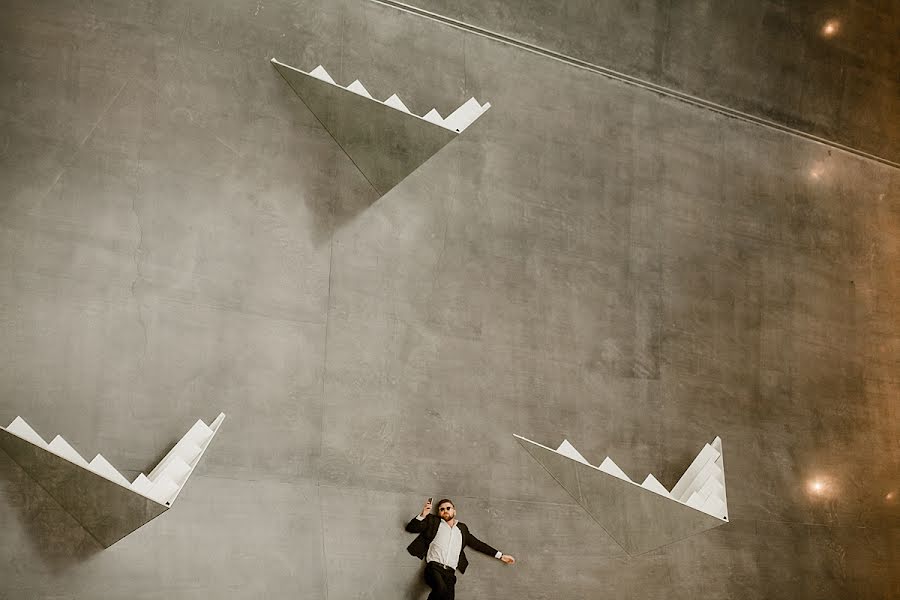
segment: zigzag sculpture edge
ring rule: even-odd
[[[185,485],[218,431],[226,415],[221,412],[209,427],[199,419],[148,475],[140,474],[131,483],[99,453],[89,462],[80,455],[62,436],[58,435],[48,444],[21,416],[17,416],[7,427],[1,429],[41,449],[51,453],[79,467],[102,477],[132,492],[169,508]],[[194,444],[198,439],[203,445]]]
[[[666,489],[652,474],[648,474],[641,484],[630,479],[607,455],[599,466],[591,465],[565,438],[558,448],[554,449],[514,433],[513,436],[518,439],[588,466],[608,475],[652,493],[660,495],[673,501],[728,523],[727,499],[724,474],[724,465],[721,439],[717,436],[711,443],[704,446],[671,491]]]
[[[319,65],[310,72],[305,71],[282,62],[273,57],[269,60],[275,64],[324,82],[343,90],[351,92],[398,111],[458,134],[464,131],[492,106],[488,101],[481,105],[473,96],[445,118],[434,107],[422,117],[411,112],[397,95],[393,94],[384,101],[379,100],[372,97],[358,78],[346,87],[336,83],[323,66]]]

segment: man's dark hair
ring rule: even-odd
[[[446,499],[441,499],[435,506],[439,509],[441,505],[445,503],[448,503],[455,508],[455,506],[453,502],[449,499],[445,498]]]

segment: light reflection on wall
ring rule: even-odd
[[[831,19],[826,22],[822,28],[822,35],[827,38],[835,36],[839,32],[840,26],[840,22],[835,19]]]
[[[807,481],[806,486],[807,493],[813,497],[826,498],[834,497],[837,493],[837,486],[833,479],[827,476],[821,475],[812,478]]]

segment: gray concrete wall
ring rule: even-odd
[[[688,2],[653,0],[404,0],[406,4],[662,85],[893,161],[900,162],[900,81],[896,75],[900,66],[900,3],[877,0],[833,0],[826,2],[803,0],[696,0]],[[824,30],[828,23],[836,24],[833,33]]]
[[[0,598],[240,598],[421,599],[426,593],[402,527],[428,496],[450,496],[474,533],[520,559],[514,568],[477,555],[458,586],[459,598],[892,598],[900,594],[900,556],[898,374],[900,347],[900,173],[886,166],[707,112],[367,2],[14,2],[0,27],[0,423],[22,414],[45,438],[61,432],[84,456],[99,452],[130,473],[150,468],[197,417],[230,416],[173,509],[104,552],[6,457],[0,454]],[[512,438],[514,432],[551,445],[566,436],[592,461],[609,454],[635,479],[651,471],[671,487],[704,441],[723,436],[731,524],[637,557],[628,557]],[[303,68],[322,63],[344,84],[359,76],[376,98],[397,91],[413,111],[448,110],[472,94],[494,106],[479,124],[380,199],[267,61],[272,55]],[[829,484],[820,496],[807,487],[818,478]]]

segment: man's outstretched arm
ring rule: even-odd
[[[506,564],[515,564],[515,559],[513,556],[504,554],[494,548],[488,544],[480,540],[469,532],[468,535],[468,546],[479,552],[486,554],[503,561]]]
[[[421,513],[412,519],[406,526],[406,531],[413,533],[421,533],[425,528],[425,517],[430,513],[432,506],[432,502],[428,499],[424,505]]]

